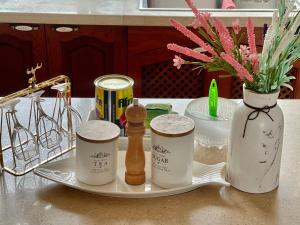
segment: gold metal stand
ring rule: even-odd
[[[71,115],[75,111],[76,115],[81,119],[80,114],[69,105],[67,107],[57,104],[58,101],[64,104],[69,104],[71,96],[68,94],[63,95],[61,91],[57,96],[52,116],[48,116],[43,110],[36,107],[41,106],[35,97],[31,101],[30,115],[28,115],[28,127],[23,126],[17,119],[16,115],[17,111],[13,107],[9,111],[6,107],[11,102],[18,98],[30,95],[33,96],[43,89],[60,84],[65,84],[66,89],[64,93],[70,93],[71,87],[69,78],[65,75],[61,75],[45,81],[37,83],[36,75],[36,71],[42,67],[42,63],[34,68],[27,70],[27,74],[32,76],[28,81],[29,87],[6,96],[0,99],[1,112],[0,131],[0,175],[4,171],[16,176],[24,175],[40,165],[48,162],[56,158],[61,156],[75,147],[74,138],[74,134],[67,131],[74,131]],[[40,118],[41,112],[46,116],[44,119],[48,119],[52,124],[47,133],[41,133],[38,123],[42,123]],[[63,140],[59,139],[60,143],[50,148],[45,148],[43,144],[46,141],[53,141],[53,137],[50,136],[59,135]],[[34,144],[36,144],[37,154],[33,156],[26,151],[29,144],[28,133],[32,134],[30,141]],[[57,112],[66,111],[66,119],[67,127],[61,127],[62,115],[56,116]],[[4,132],[6,127],[9,134],[5,133],[6,139],[8,135],[10,144],[3,148]],[[21,140],[19,133],[22,130],[27,136],[27,140]],[[51,131],[58,125],[60,126],[56,134]],[[31,127],[30,124],[33,119],[35,125]],[[57,110],[57,107],[65,107],[65,108]],[[46,129],[44,121],[42,121],[44,128]],[[41,135],[45,139],[41,140]],[[19,140],[18,145],[15,143]],[[58,98],[64,98],[63,100]],[[18,137],[15,133],[19,135]]]

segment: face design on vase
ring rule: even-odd
[[[282,128],[283,127],[279,126],[278,129],[264,130],[262,131],[263,135],[261,146],[261,149],[259,157],[259,162],[260,164],[264,164],[269,167],[270,166],[273,164],[277,154],[280,144],[280,139],[279,137],[281,136]]]
[[[267,162],[270,157],[270,155],[272,151],[272,146],[274,142],[274,139],[273,130],[266,130],[262,131],[262,136],[263,136],[261,144],[261,148],[259,154],[260,152],[259,159],[259,163],[262,164],[266,165]]]

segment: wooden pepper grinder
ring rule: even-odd
[[[126,124],[128,139],[128,146],[126,154],[125,165],[126,166],[125,179],[126,183],[133,185],[139,185],[145,183],[145,155],[143,147],[143,138],[145,131],[144,120],[146,116],[146,111],[145,107],[138,103],[138,99],[133,99],[133,104],[129,105],[126,109],[125,114],[127,121],[127,126]]]

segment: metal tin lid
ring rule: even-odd
[[[76,132],[76,136],[81,139],[87,142],[100,143],[109,142],[114,140],[118,138],[120,134],[120,129],[117,125],[107,121],[99,120],[92,120],[85,122],[80,126]]]
[[[98,87],[102,88],[105,90],[112,90],[112,91],[116,90],[120,90],[128,88],[133,86],[134,82],[132,78],[123,75],[111,74],[113,75],[108,75],[102,76],[98,78],[94,81],[95,86]]]
[[[151,130],[155,133],[162,136],[173,137],[179,137],[187,135],[193,132],[195,128],[195,124],[193,120],[185,116],[180,115],[176,114],[167,114],[156,117],[152,120],[150,124]]]

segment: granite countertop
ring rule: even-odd
[[[231,187],[212,185],[202,187],[187,193],[166,197],[143,199],[110,198],[87,193],[58,184],[30,173],[20,177],[15,177],[7,173],[0,175],[0,225],[6,225],[36,225],[40,224],[47,225],[76,225],[80,224],[85,225],[99,224],[112,225],[152,225],[156,224],[167,225],[209,224],[214,225],[222,225],[226,224],[235,225],[293,225],[300,224],[300,197],[299,193],[300,187],[300,143],[299,139],[300,133],[300,100],[279,100],[278,102],[283,111],[285,118],[285,128],[279,188],[269,193],[263,194],[249,194],[241,192]],[[141,103],[161,102],[171,103],[175,111],[182,114],[190,99],[141,99]],[[81,111],[85,119],[89,110],[93,108],[94,99],[72,99],[73,106]],[[196,149],[196,153],[202,149]]]
[[[0,22],[5,23],[33,23],[56,24],[78,24],[101,25],[143,26],[169,26],[169,18],[176,18],[186,25],[190,24],[193,17],[192,11],[139,11],[139,0],[87,0],[83,1],[79,0],[67,0],[63,1],[59,0],[0,0]],[[222,18],[225,24],[230,25],[233,18],[239,18],[242,24],[243,24],[248,17],[253,17],[255,26],[262,26],[266,23],[270,23],[272,16],[272,12],[254,12],[249,11],[245,12],[231,11],[226,12],[212,12],[213,16]]]

